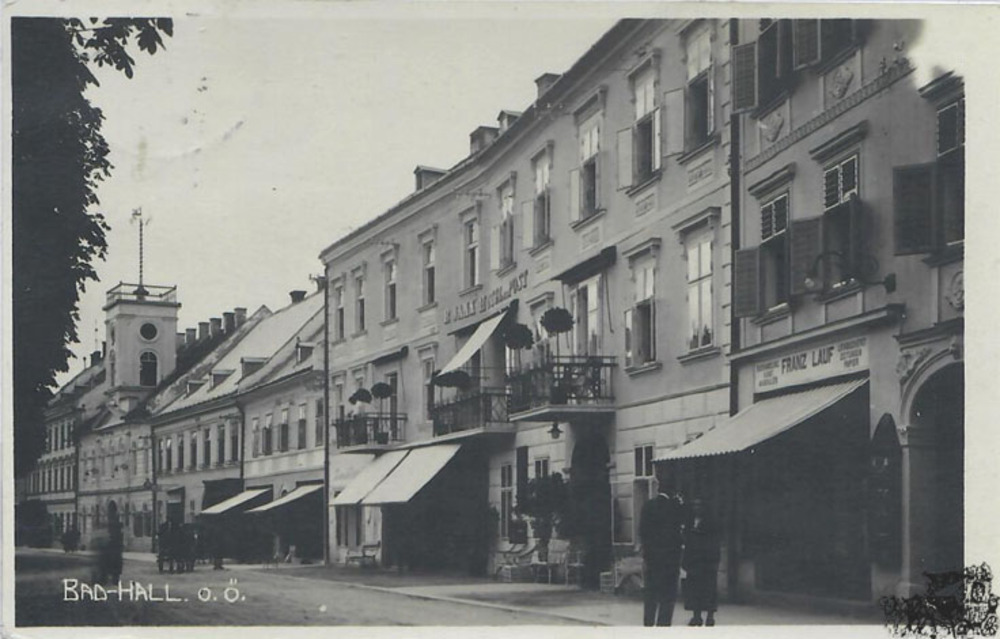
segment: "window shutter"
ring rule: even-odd
[[[632,184],[633,168],[633,131],[632,127],[618,131],[617,137],[617,167],[618,189],[620,190],[629,188]]]
[[[790,291],[792,295],[798,295],[810,292],[805,286],[805,280],[816,259],[822,251],[822,216],[799,220],[790,220],[789,225],[789,243],[790,275]]]
[[[594,169],[595,169],[594,190],[595,194],[594,199],[594,213],[602,209],[602,196],[603,198],[601,183],[602,185],[602,165],[604,161],[605,153],[604,151],[599,151],[595,154],[594,161],[595,162]]]
[[[534,214],[535,200],[531,200],[522,202],[521,228],[522,248],[533,248],[535,245],[534,228],[535,230]]]
[[[738,113],[756,108],[758,101],[757,47],[757,43],[753,42],[732,47],[732,90],[733,112]]]
[[[578,221],[580,217],[581,195],[580,188],[581,190],[580,169],[574,169],[569,172],[569,215],[571,223]]]
[[[632,307],[624,311],[624,323],[625,329],[624,333],[625,345],[625,366],[629,367],[633,365],[633,354],[632,350],[633,346],[633,342],[632,338],[633,332],[633,319],[634,315]]]
[[[758,315],[760,311],[760,289],[759,258],[760,250],[757,246],[753,248],[737,250],[735,255],[734,268],[735,286],[734,307],[733,311],[735,317],[752,317]]]
[[[499,268],[500,260],[501,237],[500,229],[500,225],[494,225],[491,227],[490,240],[490,266],[491,270],[496,270]]]
[[[660,169],[662,164],[661,157],[662,154],[661,109],[657,108],[652,111],[652,159],[652,170],[656,171]]]
[[[934,205],[936,192],[936,172],[934,163],[895,167],[893,177],[894,219],[895,255],[927,253],[934,249],[935,225]]]
[[[706,119],[707,121],[706,128],[709,135],[715,132],[715,87],[714,65],[709,65],[706,78],[707,86],[707,110]]]
[[[855,192],[849,199],[847,206],[849,206],[849,257],[852,273],[858,274],[859,269],[865,268],[861,260],[866,248],[865,243],[864,207],[859,197]],[[864,272],[859,275],[866,275]]]
[[[824,208],[829,209],[838,205],[841,199],[840,186],[840,181],[841,171],[839,165],[824,171],[824,183],[823,187],[824,193]]]
[[[648,360],[652,361],[656,360],[656,329],[657,325],[656,320],[656,313],[655,298],[651,297],[648,302],[650,306],[650,324],[648,328],[649,334],[649,351]]]
[[[792,36],[793,49],[792,53],[794,69],[799,69],[815,63],[820,59],[820,28],[818,19],[793,19]]]
[[[685,92],[684,88],[680,88],[665,92],[663,102],[665,137],[665,155],[669,156],[683,153],[685,148],[684,143],[684,118]]]

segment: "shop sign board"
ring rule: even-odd
[[[813,382],[828,378],[864,371],[869,368],[869,354],[866,336],[860,336],[801,350],[756,363],[754,371],[754,385],[756,393],[767,392]]]

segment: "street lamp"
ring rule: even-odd
[[[835,258],[848,280],[852,280],[864,285],[876,285],[883,286],[888,294],[896,290],[896,273],[890,273],[880,280],[874,280],[869,277],[879,271],[879,262],[874,256],[867,254],[860,254],[853,259],[849,256],[839,251],[825,251],[817,255],[807,273],[803,283],[808,292],[820,292],[825,286],[825,281],[818,276],[820,262],[825,258],[830,257]]]

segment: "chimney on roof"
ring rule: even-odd
[[[550,73],[545,73],[535,79],[537,91],[537,99],[542,97],[561,76],[560,74]]]
[[[185,342],[185,346],[190,346],[194,344],[197,340],[196,329],[192,328],[187,328],[185,332],[186,337]]]
[[[493,127],[483,125],[474,130],[470,135],[470,154],[474,155],[488,146],[499,136],[499,128]]]
[[[210,322],[198,322],[198,340],[202,341],[206,340],[209,336],[210,326]]]
[[[232,333],[235,329],[235,316],[234,312],[223,312],[224,326],[224,331],[228,334]]]
[[[247,318],[247,309],[244,307],[235,307],[234,312],[236,320],[236,327],[238,328],[244,324]]]
[[[420,165],[414,169],[415,181],[415,189],[419,191],[429,186],[445,175],[446,170]]]
[[[95,366],[100,363],[103,359],[103,353],[99,350],[95,350],[91,355],[91,366]]]
[[[503,134],[523,113],[509,110],[501,110],[498,116],[499,133]]]
[[[221,334],[222,330],[222,319],[218,317],[210,318],[210,334],[213,338]]]
[[[186,345],[186,337],[184,332],[177,332],[176,335],[175,346],[175,350],[179,350]]]
[[[289,293],[291,299],[291,303],[294,304],[301,302],[305,297],[308,291],[302,290],[294,290]]]

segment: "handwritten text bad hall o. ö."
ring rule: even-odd
[[[80,601],[122,601],[137,602],[141,601],[174,603],[190,601],[185,597],[176,597],[171,595],[169,584],[164,584],[160,587],[133,581],[123,582],[119,580],[115,586],[107,586],[97,583],[91,584],[75,579],[66,578],[62,580],[63,586],[63,600],[71,602]],[[231,579],[230,585],[221,590],[221,595],[216,595],[209,586],[198,589],[197,600],[201,602],[222,601],[233,603],[247,600],[236,586],[236,579]]]

